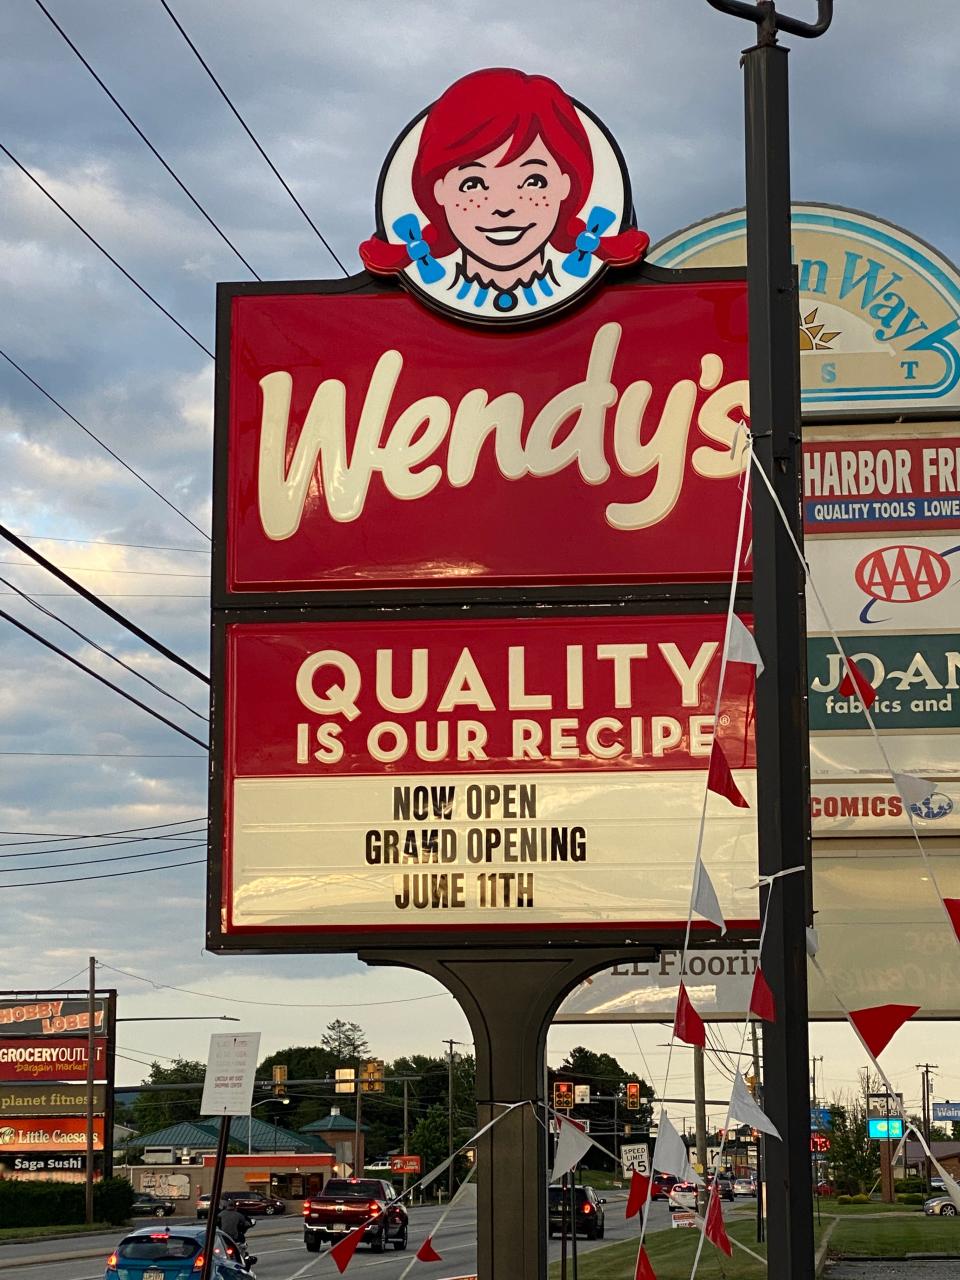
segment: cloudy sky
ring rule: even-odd
[[[4,154],[0,156],[0,349],[184,514],[164,504],[0,358],[0,519],[195,664],[207,667],[209,531],[213,365],[200,346],[213,347],[214,283],[251,276],[144,146],[33,0],[10,0],[0,7],[0,142],[195,338],[182,332],[107,261]],[[264,1033],[264,1051],[312,1039],[337,1015],[360,1020],[379,1055],[440,1050],[441,1038],[469,1039],[465,1022],[451,999],[414,974],[367,971],[348,957],[220,959],[203,954],[201,824],[205,810],[205,756],[194,744],[76,670],[0,619],[0,817],[1,821],[0,986],[45,985],[81,976],[88,954],[137,978],[102,970],[123,992],[125,1017],[232,1013]],[[399,128],[456,77],[476,67],[507,64],[552,75],[607,122],[627,154],[640,224],[656,239],[742,199],[741,88],[737,60],[749,30],[697,0],[648,0],[586,6],[566,0],[512,4],[295,0],[171,0],[171,6],[348,270],[359,268],[356,246],[372,229],[373,192],[381,161]],[[794,194],[874,211],[960,259],[955,81],[960,35],[955,0],[841,0],[829,37],[792,52]],[[256,152],[157,0],[44,0],[50,12],[239,251],[263,279],[324,278],[339,269]],[[203,686],[141,646],[10,548],[0,551],[0,606],[203,738],[205,723],[95,652],[13,592],[12,583],[204,715]],[[120,1079],[139,1080],[142,1060],[180,1053],[202,1057],[212,1022],[124,1025]],[[582,1039],[657,1079],[665,1063],[662,1028],[641,1029],[639,1049],[629,1029],[554,1031],[551,1060]],[[945,1031],[900,1033],[887,1067],[910,1101],[919,1095],[914,1061],[941,1062],[940,1096],[960,1095],[960,1067],[950,1074]],[[815,1031],[828,1091],[849,1086],[863,1060],[843,1028]],[[68,843],[17,844],[41,836],[161,828],[167,839],[70,853]],[[112,873],[181,862],[195,864],[136,876]],[[690,1084],[690,1067],[680,1064],[674,1085]],[[813,0],[794,0],[794,12],[813,14]],[[200,996],[159,990],[150,983],[189,988]]]

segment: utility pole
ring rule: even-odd
[[[452,1157],[454,1149],[454,1045],[459,1043],[452,1039],[444,1041],[447,1047],[448,1067],[448,1157]],[[448,1203],[452,1198],[454,1190],[454,1167],[452,1161],[448,1169]]]
[[[403,1077],[403,1153],[405,1157],[409,1153],[409,1077]],[[408,1187],[408,1180],[409,1176],[405,1169],[403,1176],[402,1188],[405,1195]]]
[[[917,1069],[921,1071],[922,1083],[922,1123],[924,1139],[929,1148],[930,1142],[931,1116],[931,1100],[932,1092],[931,1073],[939,1068],[936,1064],[923,1063],[925,1064],[917,1064]],[[931,1194],[931,1182],[932,1168],[930,1158],[925,1152],[925,1180],[927,1196]]]
[[[767,925],[762,965],[775,999],[777,1020],[764,1025],[764,1067],[769,1114],[783,1140],[766,1144],[769,1272],[779,1280],[814,1280],[814,1251],[809,1120],[806,926],[812,921],[809,756],[807,705],[805,591],[803,567],[791,544],[791,536],[802,546],[800,458],[799,296],[791,249],[788,51],[777,42],[780,31],[806,38],[821,36],[830,25],[834,0],[818,0],[818,22],[812,25],[778,12],[772,0],[753,5],[742,0],[708,0],[714,8],[757,24],[757,44],[742,53],[745,103],[746,218],[750,364],[750,424],[756,463],[766,480],[753,487],[753,597],[755,636],[766,667],[756,685],[756,729],[759,871],[769,877],[802,866],[806,873],[770,881],[761,889],[760,904]],[[790,528],[785,530],[773,494]]]
[[[85,1197],[85,1219],[87,1226],[94,1222],[94,1101],[96,1069],[96,957],[89,957],[88,1004],[87,1070],[86,1083],[86,1140]],[[112,1140],[112,1135],[108,1135],[104,1132],[104,1150],[108,1140]]]
[[[699,1190],[700,1208],[701,1216],[706,1213],[708,1191],[707,1184],[707,1143],[706,1120],[705,1059],[704,1048],[695,1045],[694,1053],[695,1128],[697,1157],[703,1181]]]

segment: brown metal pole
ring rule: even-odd
[[[230,1134],[231,1116],[223,1115],[220,1122],[220,1129],[211,1188],[206,1232],[203,1253],[203,1262],[200,1280],[211,1280],[218,1215]]]
[[[85,1143],[86,1157],[85,1180],[85,1221],[88,1226],[94,1222],[94,1099],[96,1072],[96,1000],[95,996],[96,984],[96,960],[92,955],[89,959],[88,1000],[88,1022],[86,1096],[86,1139]],[[105,1144],[108,1136],[104,1133]]]

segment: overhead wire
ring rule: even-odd
[[[23,887],[33,888],[75,883],[151,873],[191,866],[205,865],[206,859],[197,859],[158,867],[151,866],[132,870],[114,872],[100,873],[90,876],[79,876],[63,878],[52,880],[17,882],[1,885],[4,890]]]
[[[1,141],[0,150],[54,205],[85,237],[132,284],[189,339],[211,359],[215,359],[213,352],[179,320],[106,249],[65,207],[48,189]]]
[[[163,848],[132,854],[114,855],[102,858],[85,859],[47,864],[17,866],[0,868],[0,875],[26,871],[32,873],[49,870],[57,870],[73,866],[86,866],[119,861],[136,860],[190,851],[206,846],[206,840],[189,844]]]
[[[38,757],[50,759],[75,758],[126,759],[204,759],[205,757],[196,753],[147,753],[133,752],[121,753],[99,752],[51,752],[29,751],[6,751],[0,750],[0,757]]]
[[[0,610],[0,617],[70,663],[86,673],[150,715],[206,750],[208,745],[187,730],[103,676],[4,610]]]
[[[174,663],[186,670],[204,683],[209,685],[210,678],[174,651],[105,602],[102,597],[91,591],[0,523],[0,536],[43,567],[88,602]]]
[[[257,150],[306,221],[346,277],[349,272],[333,248],[292,190],[275,165],[208,64],[203,57],[166,0],[159,0],[162,6],[186,43]]]
[[[207,222],[256,280],[262,280],[259,275],[210,214],[189,189],[105,83],[41,0],[34,0],[37,6],[135,132]]]
[[[37,841],[7,842],[0,841],[0,845],[14,843],[46,842],[51,839],[101,839],[113,836],[120,836],[147,831],[164,830],[178,826],[189,826],[208,821],[206,814],[194,817],[154,824],[95,833],[73,833],[0,830],[0,835],[11,835],[39,837]]]
[[[128,576],[153,576],[185,578],[207,579],[208,575],[203,573],[181,572],[139,569],[112,568],[95,566],[75,565],[67,565],[61,567],[72,572],[81,572],[97,574],[114,574]],[[33,569],[41,566],[20,561],[6,560],[0,559],[0,564]]]
[[[162,695],[205,723],[209,723],[208,718],[181,699],[161,686],[127,662],[56,614],[0,574],[0,582],[9,587],[33,607],[50,619],[58,623],[80,639]]]
[[[97,959],[97,967],[140,981],[158,990],[168,990],[205,999],[251,1006],[271,1008],[313,1009],[373,1007],[422,1002],[446,997],[453,998],[449,992],[444,991],[422,996],[373,1001],[351,1001],[335,1003],[306,1003],[250,1000],[232,996],[201,992],[158,981],[111,965],[104,961]]]
[[[16,852],[8,852],[0,854],[0,859],[44,856],[60,853],[80,853],[91,852],[103,849],[114,849],[123,846],[141,843],[150,843],[166,839],[176,840],[205,833],[206,827],[202,826],[177,833],[168,837],[160,836],[151,836],[129,837],[102,844],[62,846],[50,849],[21,849]],[[167,844],[166,849],[170,850],[171,846]]]
[[[154,550],[169,552],[211,555],[210,548],[190,548],[158,544],[136,544],[99,539],[70,538],[45,534],[25,534],[24,537],[39,541],[58,542],[85,545]],[[209,540],[208,535],[202,534]]]
[[[140,472],[119,455],[94,432],[76,417],[39,382],[8,354],[0,348],[0,356],[49,401],[119,464],[208,541],[210,536],[179,507],[169,499]]]

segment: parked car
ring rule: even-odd
[[[199,1274],[207,1227],[188,1225],[166,1228],[152,1227],[142,1228],[125,1236],[107,1259],[104,1280],[180,1280],[185,1275]],[[211,1280],[256,1280],[253,1267],[257,1257],[248,1256],[245,1263],[241,1258],[236,1244],[218,1230],[215,1241]]]
[[[733,1188],[735,1196],[754,1196],[756,1193],[756,1188],[754,1182],[748,1178],[738,1178],[734,1181]]]
[[[655,1173],[653,1179],[651,1191],[651,1200],[667,1200],[671,1189],[679,1182],[679,1179],[672,1175]]]
[[[131,1216],[154,1216],[160,1218],[173,1215],[176,1211],[176,1204],[172,1199],[158,1197],[150,1193],[139,1193],[131,1206]]]
[[[584,1235],[589,1239],[603,1238],[605,1231],[605,1213],[603,1207],[606,1202],[591,1186],[577,1186],[576,1191],[575,1227],[577,1235]],[[548,1188],[548,1236],[562,1235],[565,1228],[570,1235],[570,1207],[571,1191],[555,1183]]]
[[[680,1210],[696,1210],[698,1206],[698,1191],[697,1184],[690,1182],[676,1182],[669,1192],[668,1199],[668,1205],[670,1212],[676,1212]]]
[[[735,1197],[735,1192],[733,1179],[725,1174],[718,1174],[716,1180],[719,1196],[721,1200],[734,1201]]]
[[[406,1249],[408,1234],[408,1214],[403,1202],[398,1199],[391,1183],[383,1179],[361,1178],[329,1179],[321,1194],[304,1200],[303,1211],[305,1248],[311,1252],[319,1252],[323,1241],[334,1241],[365,1223],[364,1239],[374,1252],[383,1252],[389,1243],[397,1252]]]
[[[375,1161],[364,1166],[364,1172],[390,1172],[391,1168],[391,1161],[387,1158],[383,1158]]]
[[[923,1211],[925,1215],[950,1216],[957,1216],[957,1209],[948,1195],[940,1195],[928,1199],[924,1202]]]
[[[834,1193],[834,1188],[829,1182],[821,1181],[816,1186],[816,1194],[822,1197],[831,1197]]]
[[[230,1206],[249,1216],[260,1215],[270,1216],[286,1213],[286,1204],[282,1199],[247,1191],[224,1191],[220,1198]],[[198,1195],[196,1206],[196,1215],[199,1220],[205,1220],[209,1215],[210,1196],[208,1192]]]
[[[931,1176],[930,1183],[931,1189],[937,1191],[946,1191],[944,1180],[940,1175],[935,1175]]]

